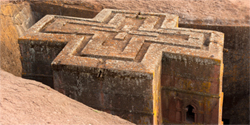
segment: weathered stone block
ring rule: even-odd
[[[222,93],[222,76],[223,70],[222,55],[220,55],[221,60],[210,58],[213,52],[210,53],[210,57],[208,58],[201,57],[202,53],[200,52],[198,56],[175,54],[177,53],[168,54],[170,53],[163,53],[162,62],[162,73],[161,78],[162,88],[162,106],[163,118],[165,123],[190,123],[194,122],[196,123],[221,124],[221,117],[219,117],[222,112],[222,102],[221,98],[223,98]],[[192,108],[191,117],[188,111],[190,107]],[[211,50],[211,42],[209,48],[207,51]],[[223,48],[218,46],[218,50]],[[207,30],[202,32],[208,32]]]
[[[41,67],[45,67],[53,60],[52,64],[54,85],[55,89],[70,97],[82,102],[86,105],[118,115],[131,121],[137,123],[148,123],[161,124],[162,120],[162,114],[165,123],[189,123],[186,114],[191,112],[191,121],[195,123],[208,123],[217,124],[221,123],[222,90],[221,92],[223,65],[223,34],[219,32],[181,28],[177,28],[178,22],[178,17],[174,15],[159,13],[146,13],[135,11],[124,11],[120,10],[104,9],[94,19],[77,18],[62,16],[55,16],[49,15],[45,17],[29,30],[26,36],[20,39],[22,53],[23,57],[24,72],[32,74],[44,74],[52,77],[51,69],[45,70],[34,69],[39,63]],[[195,113],[202,111],[212,115],[201,115],[194,117],[191,110],[190,112],[185,110],[187,106],[191,107]],[[176,110],[176,99],[181,100],[181,104],[178,104],[180,109]],[[202,109],[211,104],[213,109]],[[49,47],[51,43],[60,47]],[[56,55],[64,46],[64,48],[56,57]],[[45,55],[39,55],[42,51]],[[27,65],[31,61],[31,66]],[[32,71],[28,68],[32,66]],[[51,60],[46,59],[50,57]]]
[[[71,39],[69,38],[73,36],[64,36],[56,34],[51,34],[45,33],[41,30],[45,22],[53,18],[49,17],[51,16],[47,16],[34,25],[28,30],[24,36],[20,37],[18,43],[19,41],[21,56],[21,60],[23,69],[22,74],[23,77],[40,81],[52,87],[53,87],[53,82],[51,66],[50,64],[67,43],[67,39]]]
[[[223,54],[224,69],[223,76],[223,90],[224,94],[223,109],[223,119],[225,119],[228,124],[249,124],[249,87],[250,79],[249,75],[250,71],[249,65],[250,59],[250,55],[249,51],[250,45],[250,39],[249,34],[250,30],[250,26],[234,26],[226,25],[228,26],[212,25],[206,25],[184,24],[180,24],[181,27],[201,29],[206,29],[219,31],[225,34],[224,46],[225,50]]]

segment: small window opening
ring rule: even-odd
[[[194,108],[190,105],[189,105],[185,108],[187,109],[186,116],[186,122],[191,123],[195,122],[194,116],[196,115],[193,113]]]

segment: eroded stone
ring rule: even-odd
[[[48,65],[52,64],[54,84],[55,89],[70,97],[82,102],[86,105],[118,115],[135,123],[149,123],[160,124],[163,118],[163,123],[192,123],[221,124],[222,103],[223,95],[222,91],[223,53],[222,53],[224,42],[223,33],[212,31],[181,28],[177,28],[178,22],[178,17],[174,15],[159,13],[146,13],[135,11],[125,11],[121,10],[103,9],[94,19],[76,18],[72,17],[48,15],[41,20],[30,29],[26,36],[22,37],[19,41],[23,60],[24,73],[30,74],[35,76],[44,75],[52,77],[51,67]],[[189,107],[193,108],[190,115]]]

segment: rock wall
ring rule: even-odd
[[[17,76],[21,76],[22,70],[22,68],[20,58],[20,53],[18,41],[18,37],[24,35],[25,31],[31,26],[35,23],[36,17],[32,11],[31,10],[30,5],[27,1],[22,3],[17,4],[9,3],[1,3],[0,12],[0,28],[1,26],[0,33],[0,47],[1,47],[0,51],[1,67],[2,69],[11,73]]]
[[[95,5],[91,4],[86,1],[82,2],[83,1],[69,1],[55,0],[51,0],[49,1],[31,1],[30,4],[32,9],[35,13],[39,15],[40,18],[48,14],[59,15],[69,16],[87,18],[93,18],[96,14],[104,8],[100,5]],[[45,8],[47,9],[44,9]]]

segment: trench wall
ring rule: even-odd
[[[18,4],[8,3],[0,3],[0,45],[1,49],[0,50],[0,54],[1,68],[6,71],[11,73],[17,76],[21,76],[22,70],[22,68],[20,58],[20,51],[18,41],[18,37],[23,35],[28,28],[34,24],[36,20],[38,20],[32,11],[29,3],[27,2],[23,2]]]

